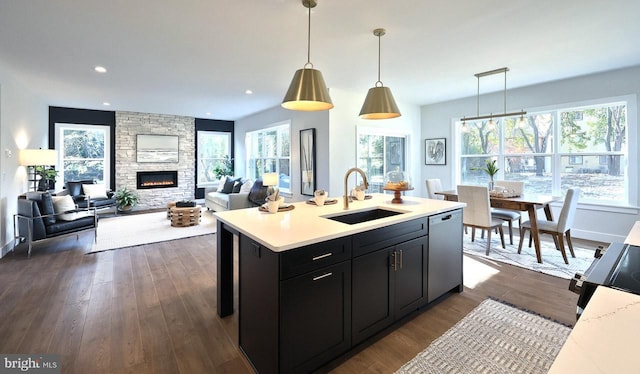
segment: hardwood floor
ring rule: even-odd
[[[63,373],[251,373],[252,369],[237,346],[237,314],[220,320],[216,314],[215,235],[209,235],[85,255],[94,237],[89,233],[47,241],[35,245],[30,259],[26,259],[26,249],[22,248],[0,260],[0,353],[61,354]],[[371,342],[366,342],[353,353],[319,370],[337,373],[392,373],[426,347],[490,295],[568,324],[575,323],[576,295],[567,290],[569,281],[495,262],[464,256],[465,291],[447,298],[433,307],[417,314],[398,328]]]

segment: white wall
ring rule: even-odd
[[[421,147],[420,112],[419,106],[405,102],[397,101],[401,116],[397,118],[384,120],[362,120],[358,116],[368,90],[364,89],[357,93],[333,89],[331,94],[335,107],[330,112],[330,137],[329,150],[331,170],[329,191],[331,196],[342,196],[344,192],[344,177],[347,170],[352,167],[356,166],[356,142],[357,127],[377,128],[385,132],[409,135],[409,156],[407,162],[415,190],[407,192],[407,195],[424,196],[425,192],[422,185],[420,173],[421,167]],[[356,184],[354,177],[350,176],[349,181],[349,189]]]
[[[27,191],[27,179],[25,167],[18,166],[18,157],[19,149],[26,148],[48,148],[47,136],[48,122],[48,106],[37,96],[26,87],[21,85],[12,78],[9,72],[0,67],[0,207],[0,242],[1,248],[0,257],[12,248],[14,234],[13,229],[13,217],[17,209],[17,196]]]
[[[630,104],[628,110],[628,134],[631,153],[629,155],[629,170],[635,171],[630,181],[631,201],[638,201],[638,146],[639,142],[637,109],[640,104],[640,66],[595,74],[516,89],[507,89],[507,111],[532,110],[545,107],[627,95],[635,95],[636,101]],[[422,179],[431,178],[440,178],[445,189],[454,187],[455,177],[452,165],[452,158],[455,153],[452,142],[452,121],[465,116],[476,115],[476,96],[467,98],[424,106],[421,109],[422,132],[423,138],[447,137],[447,166],[422,166]],[[591,206],[581,204],[571,236],[588,239],[606,241],[623,241],[636,220],[640,220],[639,210],[635,207],[625,209]],[[503,113],[503,91],[480,96],[480,114]]]
[[[245,136],[247,132],[265,128],[284,121],[291,121],[291,129],[290,133],[291,141],[291,185],[292,197],[287,201],[301,201],[307,198],[301,194],[300,157],[299,131],[304,129],[315,128],[317,189],[326,189],[329,178],[328,144],[329,138],[329,115],[326,111],[318,112],[305,112],[291,111],[278,106],[235,121],[234,163],[236,176],[244,176],[246,161]]]

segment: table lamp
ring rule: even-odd
[[[19,153],[19,165],[30,167],[32,170],[33,175],[34,191],[38,191],[38,181],[36,173],[36,167],[39,166],[45,167],[47,166],[56,165],[57,161],[57,151],[50,149],[21,149]]]
[[[267,196],[271,195],[275,192],[275,188],[278,184],[278,174],[276,173],[263,173],[262,177],[263,181],[263,185],[268,187],[267,192]]]

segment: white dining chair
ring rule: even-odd
[[[429,198],[432,199],[444,200],[444,196],[442,195],[437,195],[436,192],[441,192],[442,190],[441,183],[440,179],[436,178],[432,178],[434,179],[426,179],[426,186]]]
[[[489,192],[487,187],[479,186],[457,185],[458,197],[458,201],[468,204],[463,209],[463,226],[472,228],[471,237],[473,242],[475,239],[475,229],[487,230],[487,234],[486,255],[489,255],[491,244],[491,234],[493,230],[498,230],[501,240],[502,248],[506,248],[504,239],[503,226],[504,221],[491,217]]]
[[[571,240],[570,232],[573,222],[576,210],[580,192],[580,188],[573,188],[568,190],[561,211],[557,220],[550,221],[546,220],[536,220],[538,230],[540,234],[545,233],[553,235],[556,248],[560,250],[564,260],[565,264],[569,264],[563,240],[563,236],[566,236],[567,243],[572,257],[576,258]],[[520,231],[520,239],[518,251],[520,255],[526,230],[530,231],[529,242],[529,248],[532,244],[531,231],[531,225],[530,221],[525,221],[522,225]]]
[[[505,209],[492,208],[491,213],[494,218],[500,219],[508,223],[508,227],[509,233],[510,244],[513,245],[513,222],[518,220],[518,227],[519,229],[522,223],[521,217],[522,219],[521,213],[517,211]],[[524,182],[520,181],[509,181],[501,180],[495,182],[495,186],[501,186],[505,188],[508,192],[514,192],[514,194],[521,195],[523,192],[524,186]]]

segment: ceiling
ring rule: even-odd
[[[0,0],[0,64],[27,86],[44,97],[48,105],[94,109],[121,110],[234,120],[280,104],[293,74],[307,62],[307,11],[298,0],[164,0],[82,0]],[[381,81],[390,87],[398,101],[421,105],[476,95],[477,86],[476,73],[508,66],[507,87],[512,88],[640,64],[640,44],[636,39],[640,34],[640,1],[634,0],[468,0],[446,1],[422,0],[319,0],[311,15],[311,63],[322,72],[328,87],[364,95],[377,79],[378,39],[372,34],[373,28],[387,28],[387,34],[381,39]],[[481,93],[502,90],[504,75],[481,78]],[[100,75],[93,70],[96,65],[105,66],[109,72]],[[353,108],[355,117],[360,108]]]

